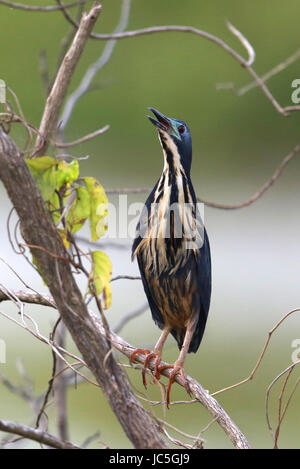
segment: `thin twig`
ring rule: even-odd
[[[186,377],[190,388],[195,397],[212,415],[233,443],[236,448],[243,448],[245,449],[250,447],[245,437],[224,410],[212,396],[194,379],[188,376]],[[135,348],[129,344],[123,339],[117,335],[112,331],[110,331],[110,342],[113,347],[124,355],[130,358]],[[91,311],[89,311],[93,326],[101,335],[107,338],[107,333],[98,316]],[[42,336],[37,335],[37,333],[24,326],[22,326],[42,341],[48,343],[54,350],[58,350],[58,347],[53,348],[53,344],[49,343],[49,341]],[[137,354],[136,359],[139,363],[144,364],[145,357]],[[176,376],[175,381],[182,386],[185,386],[181,376]],[[170,369],[165,369],[160,373],[169,378]],[[20,323],[2,312],[0,312],[5,317],[20,325]],[[79,371],[65,361],[65,364],[71,368],[76,374]],[[153,372],[155,367],[152,360],[149,365],[149,367]],[[58,352],[58,356],[62,358],[62,354]],[[64,349],[63,353],[67,353]],[[165,363],[161,362],[163,366]],[[69,353],[68,353],[70,355],[75,356]],[[89,380],[85,377],[88,382]]]
[[[90,0],[78,0],[71,3],[54,6],[53,5],[49,6],[34,6],[22,4],[17,3],[5,0],[0,0],[0,5],[6,6],[10,8],[19,9],[24,11],[35,12],[52,12],[69,8],[75,7],[79,5],[87,3]]]
[[[254,367],[249,376],[241,381],[217,391],[212,394],[214,396],[231,389],[233,389],[253,379],[254,376],[256,372],[259,367],[262,360],[264,356],[270,341],[273,334],[286,319],[291,315],[296,312],[300,311],[300,308],[296,308],[292,310],[291,310],[282,317],[274,326],[268,333],[268,337],[265,343],[257,361]]]
[[[285,416],[291,401],[300,383],[300,378],[299,376],[295,383],[288,399],[284,409],[282,413],[281,420],[281,421],[283,420]]]
[[[41,136],[38,136],[35,149],[34,156],[43,155],[47,148],[48,147],[49,139],[56,129],[59,114],[71,80],[87,41],[90,33],[96,22],[102,8],[100,4],[96,3],[91,9],[89,13],[84,13],[81,20],[79,28],[69,49],[62,62],[50,93],[47,99],[39,130]]]
[[[53,388],[54,378],[56,374],[57,361],[55,352],[52,349],[52,356],[53,360],[52,369],[52,374],[51,378],[48,383],[48,387],[44,397],[43,403],[39,411],[36,421],[36,428],[39,428],[40,418],[41,420],[42,415],[44,415],[46,407],[48,403],[48,400]],[[53,342],[54,340],[56,331],[58,326],[61,321],[61,317],[59,317],[55,324],[49,339]]]
[[[235,447],[241,449],[245,449],[250,448],[250,446],[244,435],[240,431],[232,420],[214,398],[194,379],[188,376],[186,378],[192,393],[195,397],[211,414],[213,416],[232,442]],[[112,345],[120,352],[130,358],[135,348],[113,332],[110,332]],[[90,314],[93,320],[95,328],[103,335],[105,335],[104,327],[101,324],[98,317],[90,310]],[[175,381],[184,388],[185,384],[181,376],[176,375]],[[145,357],[142,355],[138,354],[135,359],[140,363],[144,365]],[[165,369],[160,373],[169,378],[170,374],[170,369]],[[152,372],[155,370],[155,365],[152,359],[148,365]],[[162,366],[167,363],[161,362]]]
[[[53,448],[60,449],[80,449],[80,447],[72,443],[65,441],[63,441],[52,435],[46,432],[24,425],[14,422],[10,421],[0,420],[0,431],[9,433],[19,435],[24,438],[32,440],[46,445]]]
[[[246,61],[248,67],[252,65],[254,65],[253,64],[255,60],[255,51],[253,47],[250,43],[240,31],[236,28],[228,21],[227,22],[227,26],[232,33],[239,39],[242,44],[246,49],[248,53],[248,58],[247,63]]]
[[[297,144],[288,155],[285,156],[282,161],[273,174],[263,185],[260,189],[256,191],[253,195],[244,201],[239,203],[233,204],[222,204],[209,201],[199,197],[197,197],[197,201],[203,203],[207,206],[214,208],[229,210],[233,210],[243,208],[250,205],[256,201],[263,196],[266,191],[274,184],[290,161],[291,161],[300,150],[300,144]],[[117,194],[124,194],[145,193],[150,192],[151,188],[145,187],[141,187],[137,188],[128,188],[106,189],[106,193]]]
[[[44,49],[40,51],[38,58],[39,69],[42,85],[44,90],[45,96],[48,96],[50,89],[50,81],[51,83],[49,72],[48,59],[46,49],[45,51]]]
[[[294,369],[295,368],[291,368],[287,374],[287,375],[284,381],[281,392],[279,397],[278,414],[278,424],[275,432],[274,445],[274,449],[278,449],[278,442],[279,436],[282,420],[282,402],[288,381]]]
[[[55,370],[54,368],[52,376],[54,383],[54,388],[57,412],[57,423],[58,433],[59,437],[63,440],[69,440],[68,414],[67,411],[67,397],[68,383],[66,377],[64,373],[60,373],[64,368],[64,362],[58,357]],[[64,323],[61,322],[59,326],[58,333],[57,344],[61,347],[65,348],[66,344],[66,340],[67,330]],[[56,372],[56,378],[54,382],[54,379],[55,374]]]
[[[109,125],[107,125],[102,128],[97,130],[71,142],[66,143],[60,142],[51,142],[52,145],[59,148],[66,148],[78,145],[83,143],[95,137],[104,133],[109,129]]]
[[[128,322],[134,318],[140,315],[149,308],[149,306],[148,302],[146,302],[140,306],[139,307],[123,316],[122,318],[116,326],[115,325],[114,331],[115,333],[119,333]]]
[[[266,402],[265,406],[266,412],[266,417],[268,428],[275,442],[275,439],[272,426],[271,426],[269,414],[269,406],[270,394],[271,390],[277,381],[283,376],[287,373],[290,374],[290,371],[294,369],[295,367],[296,366],[300,364],[300,360],[298,360],[291,365],[289,366],[275,377],[274,379],[270,384],[267,389],[266,396]]]
[[[285,69],[290,65],[292,64],[300,58],[300,50],[299,48],[296,52],[279,64],[277,65],[273,68],[263,75],[262,74],[261,79],[265,82],[266,82],[271,78]],[[257,82],[253,81],[240,88],[236,91],[237,95],[241,96],[245,94],[252,89],[257,87],[258,86]]]
[[[241,65],[245,68],[262,91],[275,108],[281,115],[286,116],[291,112],[300,110],[300,106],[292,106],[282,107],[270,91],[264,82],[249,64],[253,62],[255,56],[254,51],[248,40],[234,27],[235,34],[241,41],[248,51],[248,60],[245,59],[221,39],[205,31],[190,26],[180,25],[168,25],[166,26],[157,26],[144,28],[136,30],[110,34],[103,34],[91,33],[90,37],[94,39],[103,40],[107,40],[111,39],[118,40],[151,34],[169,32],[182,32],[195,34],[208,40],[218,45],[233,57]],[[72,19],[67,10],[63,9],[61,10],[65,17],[74,27],[78,27],[78,22]]]
[[[141,280],[141,277],[139,276],[123,275],[119,275],[114,277],[111,279],[111,282],[123,279],[132,280]]]
[[[20,301],[27,303],[36,304],[56,308],[56,306],[53,300],[50,296],[39,294],[35,292],[34,293],[15,290],[12,290],[13,294],[17,297],[18,297]],[[10,296],[4,291],[0,288],[0,302],[2,301],[11,300]]]
[[[106,45],[101,55],[98,60],[89,66],[76,90],[70,95],[64,107],[63,113],[60,118],[61,122],[61,127],[59,128],[63,131],[66,127],[75,106],[78,101],[90,88],[93,80],[96,75],[104,66],[110,59],[117,42],[116,40],[109,40]],[[131,0],[123,0],[119,22],[114,32],[115,33],[119,33],[123,31],[127,28],[130,12]]]

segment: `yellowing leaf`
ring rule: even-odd
[[[70,244],[70,243],[67,238],[67,235],[64,229],[60,229],[58,230],[62,239],[63,243],[67,250],[69,248]]]
[[[71,233],[75,233],[77,231],[82,227],[86,220],[90,215],[90,197],[89,193],[86,188],[82,187],[78,187],[76,190],[76,198],[69,209],[68,214],[66,218],[67,226]]]
[[[67,163],[63,160],[62,160],[58,162],[57,167],[57,185],[56,189],[59,190],[62,185],[65,184],[69,184],[78,179],[79,175],[79,165],[77,160],[73,160],[71,163]]]
[[[110,260],[108,256],[104,252],[100,251],[92,251],[93,270],[92,279],[95,286],[97,295],[103,294],[104,308],[106,309],[110,307],[111,303],[111,292],[110,283],[112,271],[112,265]]]
[[[103,188],[95,178],[91,177],[87,177],[83,179],[90,196],[90,213],[89,217],[91,234],[91,240],[96,241],[99,237],[103,235],[105,230],[103,227],[104,223],[104,218],[107,216],[108,210],[107,206],[108,202],[107,197]]]

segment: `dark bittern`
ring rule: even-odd
[[[167,392],[167,406],[169,406],[171,387],[177,374],[181,375],[187,392],[191,393],[184,371],[184,364],[187,353],[194,352],[198,350],[205,328],[210,304],[211,290],[211,263],[209,241],[199,211],[190,175],[192,156],[192,145],[190,132],[185,122],[176,119],[168,118],[153,108],[149,108],[157,119],[147,116],[157,129],[164,156],[164,165],[163,172],[148,198],[138,224],[135,238],[132,249],[132,256],[137,258],[143,284],[154,321],[163,332],[153,350],[137,349],[131,354],[131,362],[139,352],[146,355],[143,370],[143,382],[146,388],[146,369],[151,359],[155,359],[154,375],[158,380],[162,369],[171,368]],[[180,352],[178,358],[173,365],[161,365],[162,349],[169,333],[171,333],[177,342]]]

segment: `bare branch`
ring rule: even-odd
[[[114,188],[111,189],[109,188],[104,191],[108,194],[137,194],[150,192],[153,189],[149,187],[139,187],[137,188]]]
[[[252,66],[255,60],[255,51],[253,47],[250,43],[240,31],[236,28],[228,21],[227,22],[227,26],[232,33],[239,39],[242,44],[246,49],[248,53],[249,58],[248,59],[247,64],[248,68],[251,64]]]
[[[109,125],[106,125],[106,126],[91,133],[72,142],[65,143],[61,142],[51,142],[51,144],[59,148],[66,148],[78,145],[87,141],[95,137],[104,133],[109,129]]]
[[[7,377],[0,373],[0,380],[3,385],[11,392],[16,395],[22,398],[23,400],[32,404],[34,400],[36,400],[35,396],[33,396],[31,390],[28,389],[28,387],[16,385],[10,381]]]
[[[136,317],[140,315],[149,308],[148,302],[146,302],[134,310],[123,316],[119,323],[115,326],[114,331],[115,333],[119,333],[122,328],[131,320]]]
[[[232,27],[232,31],[239,39],[246,48],[248,52],[249,56],[248,60],[245,59],[221,39],[205,31],[190,26],[178,25],[168,25],[166,26],[157,26],[144,28],[136,30],[110,34],[103,34],[91,33],[90,37],[94,39],[103,40],[113,39],[118,40],[156,33],[171,32],[180,32],[191,33],[202,37],[218,45],[228,53],[239,63],[246,69],[256,83],[261,89],[265,95],[279,113],[286,117],[290,112],[300,110],[300,106],[294,106],[282,107],[272,94],[264,82],[250,65],[253,63],[255,56],[254,50],[247,39],[236,28]],[[75,27],[78,27],[78,22],[74,21],[67,11],[64,8],[62,11],[67,20]]]
[[[99,242],[100,241],[95,242],[88,239],[82,236],[76,234],[75,239],[81,242],[89,245],[94,248],[95,248],[95,246],[102,248],[109,248],[119,250],[127,250],[131,248],[131,244],[129,243],[115,242],[106,240]],[[107,190],[104,192],[108,193]]]
[[[88,2],[90,0],[78,0],[71,3],[53,6],[34,6],[16,3],[14,2],[4,0],[0,0],[0,5],[6,6],[10,8],[18,9],[26,11],[35,12],[51,12],[65,9],[75,7]]]
[[[263,75],[262,75],[261,79],[265,82],[266,82],[271,78],[282,71],[290,65],[300,58],[300,50],[299,48],[296,52],[279,64]],[[240,96],[245,94],[252,89],[258,86],[257,82],[253,81],[248,84],[242,87],[237,90],[237,94]]]
[[[300,360],[298,360],[291,365],[289,366],[275,377],[274,379],[270,384],[267,389],[266,396],[266,405],[265,403],[266,409],[266,414],[267,424],[270,432],[273,437],[275,444],[277,444],[276,435],[273,434],[273,430],[270,422],[269,411],[269,407],[270,393],[273,387],[278,380],[287,373],[289,378],[291,373],[296,366],[300,364]],[[287,381],[288,380],[285,380],[284,386],[284,388]],[[281,423],[282,419],[281,417],[280,421]],[[279,430],[280,428],[280,423],[279,425]]]
[[[117,40],[109,40],[106,45],[99,59],[95,62],[88,68],[81,81],[78,87],[69,97],[65,105],[64,110],[60,118],[61,122],[61,130],[65,129],[68,122],[73,111],[74,107],[79,99],[84,94],[90,89],[92,81],[96,75],[110,59],[116,44]],[[114,33],[118,33],[124,31],[126,28],[129,20],[131,0],[123,0],[120,18],[119,23],[115,29]]]
[[[46,432],[24,425],[14,422],[10,421],[0,420],[0,431],[22,436],[21,437],[35,441],[53,448],[60,449],[80,449],[80,447],[69,442],[61,440],[54,436]]]
[[[284,418],[291,401],[300,383],[300,377],[298,377],[294,385],[289,397],[282,413],[280,423],[282,422]]]
[[[211,202],[198,198],[198,200],[208,206],[215,208],[230,210],[234,210],[236,209],[243,208],[250,205],[256,201],[263,196],[266,191],[274,184],[290,161],[291,161],[300,150],[300,144],[297,144],[288,155],[285,156],[280,164],[273,174],[263,185],[259,190],[254,193],[251,197],[240,203],[236,204],[219,204]]]
[[[21,291],[15,291],[14,289],[13,294],[22,302],[41,305],[48,306],[55,308],[56,308],[55,302],[53,300],[50,296],[36,293],[33,293]],[[0,285],[0,302],[2,301],[11,300],[11,298],[6,292],[2,290]]]
[[[40,134],[37,139],[34,156],[38,156],[44,154],[47,148],[50,137],[56,129],[59,114],[71,80],[87,41],[90,33],[96,22],[102,8],[100,4],[96,3],[92,8],[89,13],[84,13],[77,32],[71,45],[61,64],[50,93],[47,99],[39,130]]]
[[[38,57],[39,70],[42,84],[44,90],[45,96],[49,96],[48,95],[50,88],[50,82],[51,82],[49,73],[48,58],[46,50],[41,50]]]
[[[124,279],[131,280],[141,280],[141,277],[139,276],[123,275],[119,275],[117,276],[112,278],[111,281],[112,282],[118,280]]]
[[[212,415],[214,420],[221,426],[236,448],[243,448],[245,449],[250,447],[245,437],[221,406],[218,403],[196,380],[190,377],[187,377],[189,385],[194,396]],[[111,345],[122,354],[130,358],[135,348],[115,333],[110,330],[110,337]],[[90,311],[90,317],[92,321],[92,327],[104,337],[107,335],[104,327],[96,314]],[[139,363],[144,364],[145,357],[142,355],[137,355],[136,358]],[[176,376],[175,379],[178,384],[184,387],[184,384],[181,376]],[[169,378],[170,369],[165,369],[160,373]],[[153,372],[155,368],[153,361],[151,361],[149,367]],[[161,365],[167,365],[163,361]]]
[[[297,144],[288,155],[286,155],[278,167],[270,178],[263,185],[263,186],[250,197],[244,201],[236,204],[222,204],[209,201],[199,197],[197,197],[197,201],[204,203],[207,206],[214,208],[229,210],[233,210],[243,208],[250,205],[263,196],[266,191],[274,184],[290,161],[291,161],[300,150],[300,144]],[[145,193],[150,192],[151,188],[145,187],[138,188],[127,188],[107,189],[106,192],[107,194],[112,193],[122,194],[129,193]]]
[[[67,407],[67,392],[68,386],[67,377],[63,373],[59,373],[64,369],[64,362],[58,357],[55,368],[53,369],[52,378],[54,382],[54,389],[56,399],[57,415],[57,420],[58,434],[62,440],[68,440],[69,438],[68,420]],[[65,348],[66,342],[66,335],[67,331],[65,325],[61,322],[58,329],[57,334],[58,337],[57,342],[59,346]],[[55,373],[57,378],[54,380]]]
[[[278,414],[278,424],[275,432],[274,445],[274,449],[278,449],[278,442],[280,431],[282,420],[282,404],[283,398],[286,388],[288,381],[294,369],[294,367],[293,366],[288,372],[283,384],[281,392],[279,397]]]
[[[186,378],[190,387],[191,391],[194,396],[211,414],[216,420],[236,448],[241,449],[248,449],[250,446],[245,437],[225,411],[213,397],[194,379],[188,376]],[[118,351],[130,358],[135,348],[120,337],[111,331],[111,343]],[[94,323],[94,327],[103,335],[105,334],[104,328],[95,314],[90,311]],[[144,364],[145,359],[144,355],[136,354],[136,359],[139,363]],[[181,376],[177,375],[174,380],[180,385],[184,387],[185,385]],[[169,368],[161,371],[162,376],[163,375],[169,378],[170,372]],[[153,371],[155,370],[155,365],[152,359],[149,364],[149,368]],[[161,362],[162,366],[167,365],[165,362]]]
[[[253,379],[254,376],[263,358],[268,347],[270,341],[273,334],[279,327],[288,317],[296,312],[300,312],[300,308],[296,308],[292,310],[291,310],[282,317],[268,333],[268,337],[265,343],[257,361],[253,369],[248,377],[239,382],[227,387],[213,393],[213,396],[234,388],[235,388]]]

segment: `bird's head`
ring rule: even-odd
[[[187,173],[189,173],[192,159],[192,144],[190,131],[186,123],[180,120],[172,118],[169,118],[165,116],[157,110],[151,107],[150,109],[156,118],[155,120],[152,116],[147,116],[152,123],[156,126],[162,146],[167,156],[172,157],[173,162],[176,166],[176,158],[180,160],[179,162]]]

